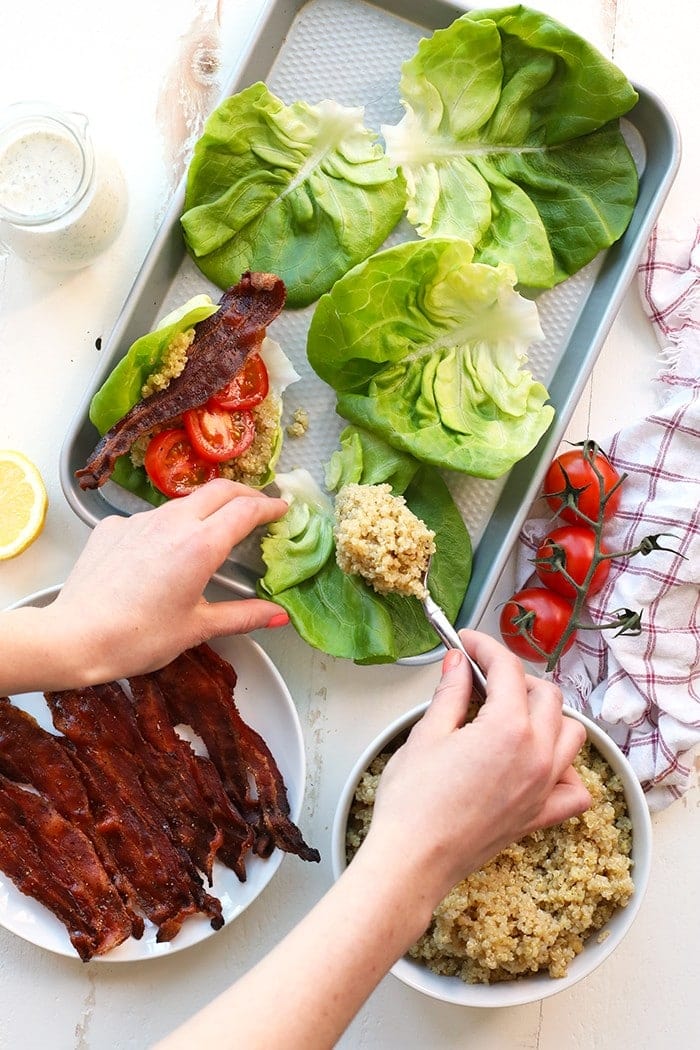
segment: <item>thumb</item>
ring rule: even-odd
[[[261,599],[245,599],[232,601],[222,601],[206,604],[203,610],[203,626],[209,637],[217,637],[232,634],[241,634],[268,627],[284,626],[289,623],[289,616],[282,607],[274,603]]]

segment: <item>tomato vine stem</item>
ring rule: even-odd
[[[684,558],[680,551],[659,542],[664,538],[679,539],[672,533],[661,533],[647,536],[627,550],[611,552],[602,549],[601,542],[608,504],[628,476],[625,472],[606,491],[606,479],[596,463],[596,454],[604,455],[595,441],[587,440],[580,443],[583,459],[595,475],[599,486],[598,511],[596,519],[587,515],[579,507],[580,496],[589,486],[575,487],[561,462],[558,466],[564,478],[564,488],[558,492],[544,493],[547,498],[554,497],[562,503],[557,514],[566,509],[574,511],[578,519],[589,526],[594,534],[593,556],[584,578],[578,582],[566,568],[566,551],[555,542],[549,540],[552,550],[546,557],[533,559],[536,565],[547,565],[569,583],[574,591],[572,611],[568,622],[551,652],[545,651],[536,640],[532,630],[534,614],[521,607],[511,621],[517,632],[546,664],[546,671],[552,671],[567,648],[573,634],[579,630],[616,631],[616,636],[623,634],[638,635],[643,631],[641,612],[624,608],[614,610],[601,622],[593,622],[584,613],[591,582],[600,564],[605,561],[627,559],[637,555],[646,556],[656,551],[667,551]]]

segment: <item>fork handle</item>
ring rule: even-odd
[[[487,684],[485,674],[466,650],[458,634],[441,608],[430,595],[423,599],[423,606],[428,620],[446,647],[460,650],[466,657],[471,667],[473,691],[481,701],[485,701]]]

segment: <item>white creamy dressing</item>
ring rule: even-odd
[[[43,125],[36,124],[18,132],[14,137],[6,136],[0,148],[0,208],[5,213],[0,227],[0,239],[19,255],[39,267],[52,270],[77,269],[88,264],[113,241],[123,222],[126,205],[126,187],[119,167],[110,155],[102,151],[95,151],[93,178],[89,178],[92,148],[87,142],[84,151],[77,138],[57,121],[47,120]],[[87,163],[88,180],[84,178]]]
[[[50,130],[33,130],[21,135],[9,143],[0,154],[0,206],[19,215],[34,219],[65,210],[77,193],[82,179],[84,164],[82,151],[75,138],[67,133]]]

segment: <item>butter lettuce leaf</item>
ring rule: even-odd
[[[347,575],[337,566],[333,536],[334,508],[332,497],[321,489],[306,470],[297,470],[275,478],[281,494],[291,505],[282,520],[272,523],[261,547],[266,573],[258,583],[258,593],[285,607],[297,632],[312,646],[331,655],[351,659],[360,664],[384,663],[428,651],[440,643],[416,598],[396,595],[378,595],[361,577]],[[436,533],[436,551],[431,562],[430,591],[453,622],[457,617],[470,578],[472,554],[470,538],[460,514],[439,472],[396,450],[374,435],[350,426],[341,433],[340,450],[332,455],[326,471],[326,485],[332,493],[351,481],[361,484],[390,483],[395,494],[403,494],[409,508]]]
[[[318,303],[308,332],[307,351],[310,363],[319,376],[337,391],[337,412],[347,420],[380,436],[392,446],[427,463],[486,478],[500,477],[532,449],[552,421],[554,410],[547,402],[547,391],[524,367],[529,344],[543,337],[536,304],[514,290],[515,273],[509,265],[492,266],[472,262],[473,248],[461,239],[432,238],[402,244],[375,254],[344,277]]]
[[[621,71],[589,43],[547,15],[520,5],[491,10],[471,11],[420,43],[414,56],[403,64],[399,90],[406,115],[398,125],[382,127],[389,157],[407,179],[407,217],[421,236],[460,236],[474,244],[477,260],[489,263],[511,262],[521,285],[548,289],[570,276],[621,236],[630,220],[639,190],[636,167],[619,128],[619,118],[637,102],[637,92]]]
[[[186,245],[203,274],[223,288],[235,283],[246,269],[273,272],[285,280],[288,306],[301,307],[317,299],[336,279],[379,247],[402,215],[405,202],[405,184],[386,157],[376,135],[363,125],[363,110],[325,100],[314,106],[300,101],[287,106],[260,82],[225,100],[207,120],[203,134],[195,146],[187,177],[185,208],[181,221]]]

